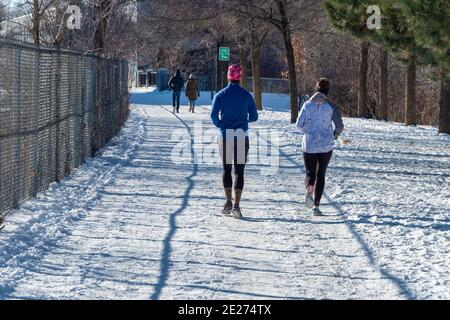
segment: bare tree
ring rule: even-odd
[[[35,44],[45,44],[51,46],[61,46],[93,52],[112,57],[120,56],[124,57],[130,55],[138,33],[133,15],[133,1],[129,0],[20,0],[18,7],[19,14],[27,18],[26,22],[16,22],[29,31]],[[76,5],[80,7],[82,16],[81,29],[68,30],[67,21],[70,16],[67,10],[69,5]]]
[[[103,54],[105,50],[105,42],[106,34],[110,17],[112,13],[113,5],[113,0],[93,0],[92,4],[95,9],[96,15],[96,24],[94,38],[94,49],[98,54]]]
[[[180,22],[185,25],[192,22],[199,22],[203,21],[210,26],[209,32],[213,37],[217,44],[222,44],[230,34],[229,30],[220,30],[218,26],[223,25],[226,20],[227,15],[239,15],[248,21],[257,20],[263,23],[258,26],[266,24],[274,26],[280,33],[283,39],[286,52],[286,59],[288,66],[288,72],[291,101],[291,121],[296,122],[298,114],[298,100],[297,77],[295,67],[295,60],[291,36],[292,36],[293,24],[295,17],[300,15],[301,11],[307,8],[316,1],[308,0],[297,1],[289,0],[277,0],[263,1],[251,0],[242,2],[237,0],[224,1],[218,0],[194,0],[187,2],[182,2],[170,0],[165,1],[153,0],[158,3],[158,13],[152,13],[159,16],[159,20],[170,22],[173,26]],[[264,30],[257,27],[254,33],[253,43],[255,44],[253,56],[257,59],[259,53],[256,46],[260,46],[265,34]],[[223,71],[219,67],[217,72],[222,74],[217,76],[218,82],[217,86],[220,87],[222,77]],[[258,87],[257,80],[254,86]],[[221,19],[220,23],[216,22]]]
[[[360,57],[358,75],[358,115],[361,117],[368,117],[367,98],[367,80],[368,74],[367,76],[368,66],[368,57],[369,53],[370,43],[366,41],[362,41],[360,45]]]
[[[142,20],[150,30],[147,34],[148,42],[157,47],[159,52],[157,64],[161,63],[163,58],[166,65],[173,64],[173,57],[178,62],[178,66],[186,66],[188,58],[183,52],[191,55],[199,50],[204,53],[203,60],[204,69],[208,69],[210,77],[215,78],[213,82],[216,90],[220,89],[226,84],[226,69],[229,63],[218,60],[218,47],[223,46],[228,46],[236,40],[230,36],[230,17],[212,5],[215,1],[194,0],[187,2],[183,2],[171,0],[154,0],[150,1],[142,1],[145,5],[141,12]]]
[[[0,0],[0,23],[3,21],[6,19],[6,6],[3,0]],[[1,25],[1,23],[0,25],[0,31],[2,27]]]
[[[389,55],[387,50],[380,48],[379,68],[379,78],[380,76],[379,85],[379,102],[378,119],[384,120],[388,121],[388,103],[387,99],[388,95],[388,65]]]
[[[262,110],[262,97],[261,74],[261,47],[263,42],[268,34],[269,30],[266,26],[262,25],[255,20],[249,20],[249,28],[251,43],[251,56],[252,66],[253,88],[253,93],[256,105],[259,110]]]
[[[38,45],[41,43],[41,38],[42,22],[49,9],[53,8],[53,7],[57,0],[22,0],[18,6],[21,12],[29,18],[29,23],[23,26],[27,28],[32,35],[34,43]]]
[[[242,88],[247,89],[248,89],[248,84],[247,80],[248,74],[248,47],[247,40],[244,33],[240,34],[239,34],[236,40],[238,44],[239,52],[239,58],[240,64],[242,68],[242,77],[241,84]]]
[[[41,19],[40,28],[45,34],[45,36],[41,36],[40,42],[50,46],[60,46],[65,44],[64,41],[66,36],[69,31],[67,29],[67,23],[70,16],[69,12],[67,10],[70,5],[82,6],[82,0],[56,0],[50,8],[46,12]]]
[[[130,0],[88,0],[87,5],[90,12],[90,24],[92,27],[92,47],[95,52],[102,55],[112,56],[123,55],[131,55],[131,50],[129,50],[137,40],[137,35],[139,31],[131,13],[130,4]]]
[[[237,0],[225,2],[223,5],[231,10],[250,18],[261,20],[272,25],[281,33],[284,42],[288,67],[288,72],[291,112],[291,122],[293,123],[297,120],[298,114],[298,93],[296,69],[295,56],[292,41],[292,34],[296,24],[297,18],[301,16],[302,11],[312,8],[317,2],[313,0],[272,0],[266,1],[250,0],[243,2]]]
[[[239,49],[239,60],[243,70],[243,79],[241,82],[242,86],[247,89],[247,80],[248,68],[247,61],[248,57],[246,52],[250,50],[253,88],[253,95],[258,109],[262,110],[262,96],[261,73],[261,51],[262,45],[270,30],[269,26],[265,23],[256,19],[251,19],[239,15],[230,18],[230,30],[233,34]]]

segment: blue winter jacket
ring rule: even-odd
[[[221,129],[223,139],[225,139],[227,129],[235,129],[233,130],[241,129],[246,133],[248,130],[248,122],[256,122],[258,119],[258,115],[256,105],[252,95],[238,84],[230,83],[227,87],[217,93],[214,98],[212,106],[211,119],[215,126]]]
[[[332,151],[334,148],[334,139],[337,139],[342,132],[344,127],[339,108],[330,102],[324,94],[320,93],[316,93],[312,98],[303,105],[298,119],[296,125],[297,129],[303,134],[302,151],[308,153],[326,153]]]

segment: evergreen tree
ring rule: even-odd
[[[409,25],[418,43],[423,46],[430,49],[436,63],[439,67],[441,83],[439,123],[439,133],[450,133],[450,2],[447,0],[402,0],[402,7],[403,13],[406,17]]]
[[[405,125],[411,125],[416,124],[417,120],[416,101],[416,68],[418,64],[433,64],[434,60],[429,49],[426,48],[417,41],[416,36],[409,24],[408,19],[402,10],[401,1],[383,0],[377,0],[372,2],[380,7],[382,15],[382,24],[380,29],[372,30],[369,34],[369,38],[373,41],[378,43],[391,52],[400,61],[406,65],[406,81],[405,104]]]
[[[349,34],[360,41],[360,62],[358,76],[358,108],[357,112],[359,117],[364,117],[368,115],[367,104],[367,76],[368,64],[369,38],[368,34],[370,31],[367,27],[367,13],[368,1],[364,0],[324,0],[323,4],[328,18],[334,27],[338,30]]]

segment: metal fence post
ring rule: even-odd
[[[17,103],[14,110],[14,120],[13,129],[14,139],[13,137],[14,145],[14,172],[12,178],[13,179],[12,186],[12,207],[17,208],[19,204],[20,196],[20,171],[21,165],[20,160],[20,129],[21,97],[21,58],[22,50],[18,48],[18,54],[15,55],[15,76],[16,74],[14,85],[14,96],[17,96]]]
[[[55,84],[55,112],[56,134],[55,138],[56,140],[56,148],[55,171],[55,178],[54,178],[56,182],[60,182],[60,156],[61,134],[60,111],[60,102],[61,68],[61,64],[60,51],[59,46],[55,52],[57,59],[56,77]]]
[[[39,124],[39,106],[40,84],[40,69],[41,53],[39,50],[35,50],[33,56],[33,95],[32,99],[33,113],[33,142],[32,151],[33,171],[34,177],[33,181],[32,196],[36,196],[40,188],[41,183],[40,174],[40,168],[38,163],[38,159],[37,155],[38,151],[38,141],[39,134],[38,130]]]

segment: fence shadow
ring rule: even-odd
[[[182,203],[180,207],[170,215],[169,222],[170,229],[163,242],[163,249],[161,259],[160,276],[159,274],[158,282],[154,286],[156,291],[149,298],[153,300],[158,300],[161,294],[163,289],[166,285],[169,274],[170,268],[170,258],[172,250],[172,241],[177,229],[177,224],[176,220],[179,215],[187,208],[189,203],[190,195],[195,186],[194,177],[197,176],[198,170],[198,165],[194,162],[191,175],[186,178],[188,185],[184,193]],[[194,154],[194,150],[193,135],[189,126],[185,121],[176,115],[173,116],[177,117],[179,121],[181,121],[189,133],[192,141],[191,146],[191,153]],[[168,112],[166,108],[160,107]]]

